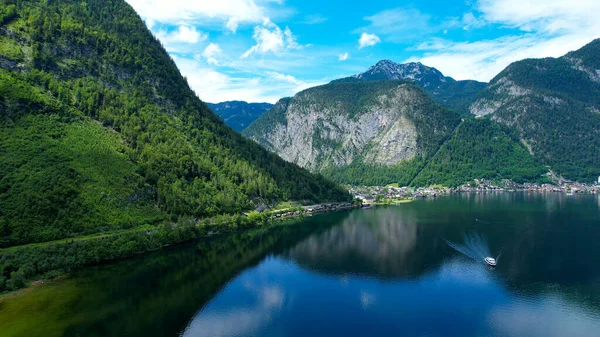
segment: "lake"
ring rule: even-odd
[[[465,194],[392,206],[325,214],[254,230],[192,242],[119,262],[86,269],[27,291],[22,295],[0,301],[0,336],[374,336],[600,336],[600,200],[598,196],[525,193]],[[481,253],[498,257],[498,266],[493,270],[485,264]]]

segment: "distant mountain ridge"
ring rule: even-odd
[[[250,103],[243,101],[225,101],[227,102],[215,103],[206,103],[216,114],[220,116],[226,124],[236,131],[240,132],[253,122],[264,113],[273,107],[273,104],[269,103]]]
[[[337,81],[364,81],[387,80],[408,80],[413,81],[422,88],[438,103],[446,107],[454,110],[463,115],[469,115],[469,105],[474,101],[477,96],[485,87],[486,83],[470,80],[458,81],[450,77],[444,76],[440,71],[435,68],[426,66],[419,62],[413,62],[401,64],[388,60],[382,60],[364,72],[347,78],[336,80]]]
[[[362,73],[354,75],[353,77],[360,80],[377,80],[394,79],[413,80],[423,87],[435,86],[450,81],[454,81],[453,79],[445,77],[440,71],[435,68],[426,66],[418,62],[412,62],[403,64],[399,64],[389,60],[382,60],[373,66],[372,66]]]

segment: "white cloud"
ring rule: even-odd
[[[200,32],[194,27],[180,25],[177,30],[172,32],[160,31],[156,34],[162,41],[167,43],[170,42],[178,42],[194,44],[198,42],[207,38],[206,34]]]
[[[555,0],[551,1],[541,0],[530,0],[526,1],[518,0],[480,0],[477,4],[477,8],[489,22],[498,23],[528,31],[554,32],[561,31],[572,31],[583,28],[590,27],[598,27],[599,21],[596,14],[600,11],[600,1],[594,0]]]
[[[282,81],[288,82],[296,85],[300,85],[305,84],[294,77],[295,76],[287,75],[275,72],[268,72],[267,74],[272,78],[277,80]]]
[[[311,25],[323,23],[327,21],[329,19],[320,14],[313,14],[305,16],[304,20],[299,23]]]
[[[468,30],[474,28],[480,28],[486,25],[486,21],[484,19],[478,18],[473,14],[473,13],[469,12],[463,15],[462,20],[462,25],[464,30]]]
[[[359,49],[361,49],[365,47],[373,46],[378,43],[380,42],[380,38],[376,35],[363,32],[359,40]]]
[[[195,44],[204,41],[208,38],[208,35],[204,33],[199,31],[194,27],[184,25],[180,25],[175,31],[170,31],[161,30],[156,33],[157,38],[164,44],[166,49],[171,52],[176,52],[181,49],[181,45],[190,44]]]
[[[226,24],[226,28],[235,34],[237,30],[239,24],[239,20],[237,18],[233,17],[229,19]]]
[[[252,54],[255,53],[265,54],[270,52],[275,53],[280,53],[286,50],[295,49],[299,49],[301,46],[296,42],[296,38],[288,27],[283,31],[268,19],[265,19],[262,26],[255,26],[254,31],[253,38],[257,43],[244,53],[242,54],[241,58],[246,58]]]
[[[204,49],[202,56],[206,59],[206,62],[210,64],[217,65],[220,63],[217,59],[222,53],[222,49],[217,45],[219,44],[211,43]]]
[[[222,73],[208,67],[198,60],[173,56],[173,58],[181,72],[187,79],[190,86],[204,102],[220,102],[232,100],[242,100],[250,102],[266,102],[275,103],[281,98],[287,96],[292,96],[298,92],[307,88],[326,83],[326,80],[304,81],[300,80],[290,75],[283,74],[275,71],[269,71],[261,73],[245,73],[240,71],[234,76]]]
[[[156,23],[154,20],[150,19],[146,19],[145,21],[146,25],[148,28],[148,29],[152,30]]]
[[[348,59],[349,58],[349,54],[346,52],[347,53],[339,54],[338,57],[340,61],[344,61]]]
[[[370,31],[385,37],[387,41],[398,43],[420,38],[442,28],[431,25],[431,16],[422,13],[416,9],[394,8],[396,9],[385,10],[370,16],[364,17],[364,20],[369,21],[369,25],[358,29],[353,32],[357,33]]]
[[[292,33],[288,26],[285,30],[284,33],[284,37],[287,50],[288,49],[298,49],[302,47],[297,43],[296,38]]]
[[[558,57],[580,48],[600,35],[600,22],[597,18],[597,14],[600,10],[600,0],[557,0],[553,1],[533,0],[528,1],[514,0],[480,0],[476,5],[477,15],[470,13],[464,15],[461,23],[465,29],[478,28],[485,24],[522,30],[521,34],[514,34],[494,39],[471,42],[461,42],[432,39],[415,48],[424,55],[411,58],[407,61],[418,61],[437,68],[446,74],[459,79],[474,79],[487,82],[513,62],[527,58]]]
[[[420,45],[418,49],[425,52],[424,56],[411,58],[406,61],[419,61],[427,65],[435,67],[444,73],[457,79],[473,79],[481,81],[489,81],[511,63],[525,58],[558,57],[563,55],[568,51],[577,49],[591,40],[585,37],[567,36],[552,38],[531,34],[524,36],[512,36],[475,42],[453,42],[445,40],[432,40],[425,44]]]
[[[216,21],[227,22],[226,27],[234,32],[237,28],[238,23],[257,23],[270,16],[269,9],[253,0],[226,0],[208,1],[186,0],[126,0],[145,20],[151,19],[156,22],[172,24],[179,24],[183,22],[190,24],[200,22]]]

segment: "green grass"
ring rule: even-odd
[[[33,336],[61,336],[67,326],[74,324],[83,316],[66,316],[62,314],[65,310],[81,296],[85,296],[83,287],[74,280],[67,278],[61,278],[46,282],[42,285],[35,285],[4,296],[0,301],[0,327],[0,336],[20,337]],[[35,319],[23,319],[23,317],[31,317],[31,313],[35,313]]]

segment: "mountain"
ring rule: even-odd
[[[483,178],[496,180],[509,179],[518,183],[531,182],[541,180],[547,169],[536,160],[519,141],[513,131],[487,118],[480,119],[465,119],[460,125],[452,136],[439,150],[419,173],[411,183],[414,186],[429,186],[433,184],[440,184],[444,186],[458,186],[470,181]]]
[[[364,72],[338,81],[363,81],[386,80],[390,79],[411,80],[420,86],[438,103],[446,107],[454,110],[465,116],[469,113],[469,105],[474,101],[477,96],[485,87],[486,83],[469,80],[457,81],[450,77],[444,76],[440,71],[435,68],[426,66],[418,62],[413,62],[404,64],[400,64],[387,60],[382,60]]]
[[[521,142],[541,161],[558,173],[569,179],[590,182],[596,179],[600,172],[600,40],[594,41],[580,49],[559,58],[529,59],[513,63],[493,79],[470,108],[470,112],[480,117],[485,116],[515,130]]]
[[[214,112],[222,118],[224,122],[239,133],[265,112],[273,107],[273,104],[267,103],[249,103],[242,101],[227,101],[229,102],[215,103],[206,103]]]
[[[405,171],[396,169],[397,165],[409,163],[418,168],[422,160],[433,154],[450,135],[460,122],[459,115],[434,103],[422,89],[410,82],[397,80],[386,81],[336,82],[302,91],[293,97],[280,100],[275,107],[260,117],[242,133],[288,161],[317,172],[325,172],[329,169],[336,171],[355,165],[384,169],[390,168],[402,175]],[[390,172],[380,172],[369,176],[385,180],[401,178],[389,178]]]
[[[377,81],[335,81],[326,85],[308,89],[291,98],[284,98],[247,128],[242,133],[287,160],[338,182],[355,185],[383,185],[395,183],[402,185],[425,186],[440,183],[450,186],[456,186],[477,178],[496,179],[512,179],[519,182],[538,180],[547,170],[536,161],[510,130],[489,119],[460,118],[459,114],[436,103],[420,87],[409,81],[397,80]]]
[[[144,225],[175,223],[180,219],[209,217],[222,214],[237,214],[259,202],[291,199],[309,202],[350,199],[348,193],[328,180],[288,163],[235,132],[198,99],[169,56],[133,9],[124,0],[51,1],[0,1],[0,165],[0,247],[47,241],[112,230],[126,230]]]

